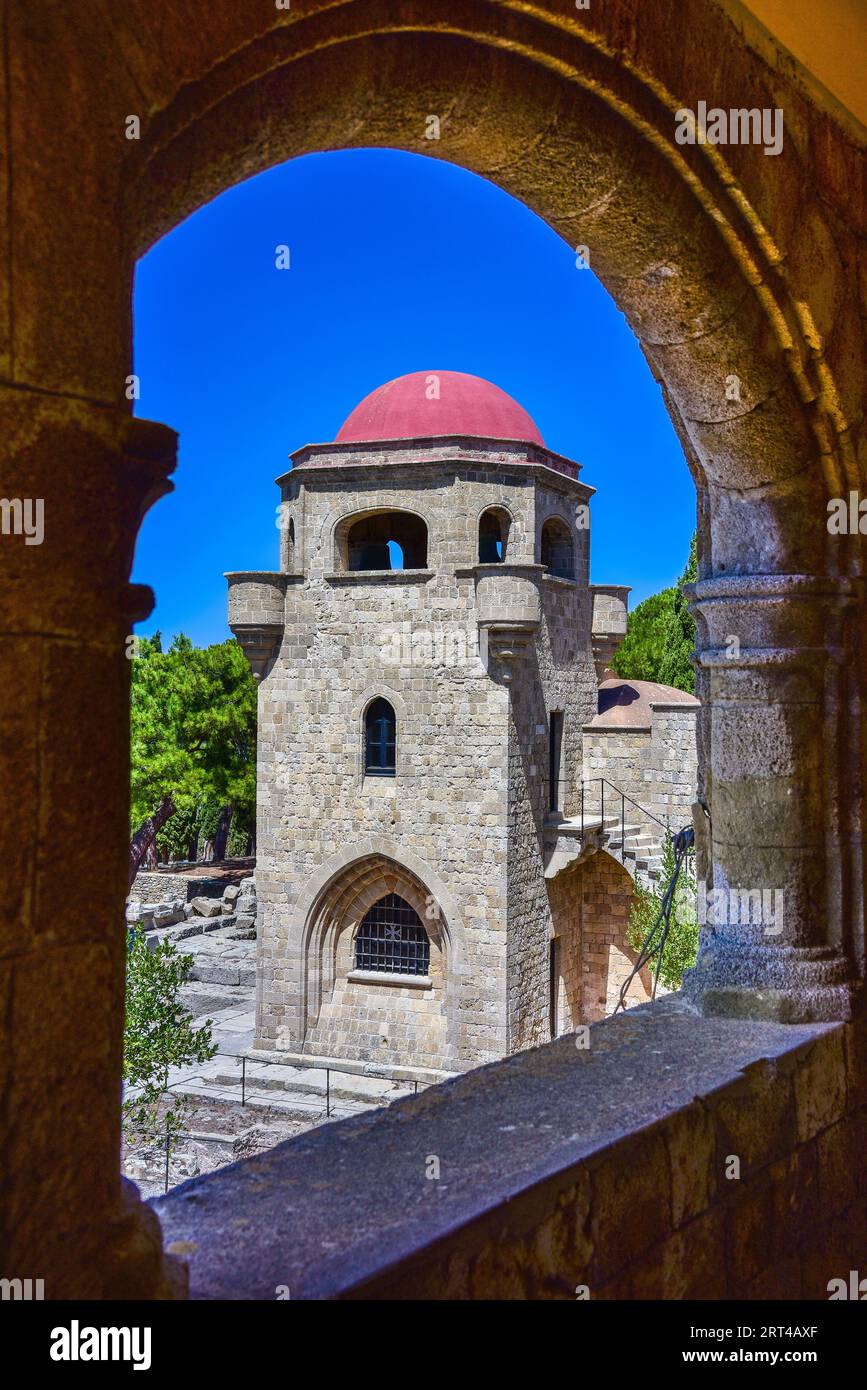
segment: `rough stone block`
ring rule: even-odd
[[[219,964],[197,964],[191,969],[188,979],[192,981],[213,984],[236,985],[240,984],[240,972],[238,968],[232,966]]]
[[[676,1229],[708,1208],[717,1188],[716,1147],[716,1134],[711,1116],[703,1106],[695,1104],[675,1113],[665,1125],[664,1135],[670,1168],[672,1211],[672,1226]]]
[[[196,914],[206,918],[215,917],[221,914],[221,903],[219,899],[215,899],[204,897],[199,897],[192,900],[191,906]]]
[[[594,1281],[603,1282],[623,1267],[641,1256],[650,1246],[663,1240],[671,1233],[671,1178],[665,1145],[661,1134],[643,1134],[615,1146],[592,1167],[591,1231],[595,1252],[593,1270]]]
[[[794,1078],[798,1142],[805,1142],[840,1119],[845,1111],[847,1094],[847,1076],[843,1029],[837,1028],[826,1033],[811,1044],[804,1059],[795,1069]]]

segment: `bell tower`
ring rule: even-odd
[[[579,480],[580,465],[548,450],[532,418],[507,393],[479,378],[446,371],[409,374],[377,389],[355,408],[332,443],[307,445],[292,454],[292,469],[280,478],[281,572],[229,575],[229,622],[259,676],[257,882],[261,909],[256,1045],[295,1059],[369,1062],[430,1076],[484,1062],[549,1037],[550,941],[557,928],[544,870],[545,826],[577,811],[583,725],[596,713],[594,606],[589,580],[589,488]]]

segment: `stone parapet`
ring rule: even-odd
[[[284,624],[285,595],[288,576],[281,573],[269,572],[230,572],[225,575],[229,585],[228,608],[228,622],[233,631],[238,627],[247,628],[253,627],[282,629]]]
[[[167,1241],[189,1249],[192,1299],[272,1299],[279,1283],[297,1299],[827,1299],[829,1280],[847,1275],[864,1246],[867,1203],[863,1165],[857,1161],[859,1127],[867,1117],[865,1025],[805,1026],[699,1018],[674,996],[592,1026],[585,1048],[572,1035],[447,1082],[373,1116],[327,1126],[225,1170],[189,1182],[155,1202]],[[424,1154],[439,1158],[441,1183],[425,1178]],[[436,1201],[419,1199],[427,1187],[436,1187]]]
[[[628,617],[627,601],[631,586],[591,584],[590,589],[592,600],[592,646],[598,681],[602,680],[626,634]]]
[[[522,629],[532,633],[538,626],[541,618],[541,604],[538,585],[544,570],[541,565],[522,565],[493,564],[475,566],[477,615],[480,626],[492,629],[502,626]]]

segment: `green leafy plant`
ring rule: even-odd
[[[127,977],[123,1067],[124,1095],[122,1110],[124,1134],[153,1134],[158,1124],[170,1143],[181,1128],[184,1100],[169,1089],[170,1068],[209,1061],[218,1049],[211,1039],[212,1019],[194,1029],[192,1016],[180,1000],[180,988],[188,977],[194,962],[193,956],[180,954],[173,943],[165,941],[150,949],[141,925],[130,931],[127,954]]]
[[[696,913],[696,884],[694,866],[694,854],[691,850],[682,862],[672,905],[669,929],[661,962],[658,955],[653,957],[649,968],[662,986],[670,990],[679,990],[684,971],[695,964],[698,946],[698,923]],[[673,837],[669,831],[664,844],[662,866],[658,884],[651,889],[635,886],[626,938],[632,950],[639,951],[647,940],[661,913],[663,896],[674,873],[675,863]],[[659,943],[658,931],[654,938],[654,944]]]

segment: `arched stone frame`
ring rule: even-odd
[[[335,983],[338,938],[365,910],[387,892],[397,892],[413,906],[444,956],[444,1006],[447,1024],[447,1063],[456,1065],[459,1057],[458,1022],[458,995],[465,968],[465,926],[456,901],[437,873],[427,863],[388,837],[376,837],[333,855],[306,884],[296,904],[294,918],[301,930],[299,1048],[303,1048],[304,1037],[320,1011],[326,993]]]
[[[537,563],[545,565],[545,573],[553,577],[570,579],[574,582],[580,579],[579,566],[580,556],[574,527],[568,519],[564,508],[548,507],[537,520],[538,545],[537,556]],[[560,529],[568,539],[564,544],[568,544],[570,559],[570,575],[563,575],[547,566],[543,558],[546,540],[546,530],[552,525]]]
[[[479,547],[481,520],[489,512],[503,512],[507,519],[507,527],[504,545],[503,561],[517,562],[515,556],[521,556],[524,539],[524,527],[521,520],[516,515],[515,509],[501,500],[487,502],[476,510],[474,538],[476,548],[474,562],[479,564]]]
[[[550,496],[541,501],[537,509],[535,519],[534,546],[533,559],[541,564],[542,534],[545,524],[552,519],[561,522],[568,529],[571,539],[574,567],[574,578],[580,586],[589,584],[589,561],[590,545],[589,512],[580,514],[588,519],[583,523],[579,520],[579,508],[589,507],[589,499],[585,499],[576,505],[564,497]]]
[[[20,1124],[12,1101],[4,1155],[10,1175],[51,1168],[56,1117],[71,1113],[66,1085],[90,1088],[89,1140],[95,1161],[62,1169],[65,1208],[87,1212],[86,1239],[70,1240],[56,1219],[63,1204],[48,1195],[12,1253],[24,1269],[38,1262],[60,1291],[118,1290],[113,1251],[126,1249],[117,1174],[118,1118],[101,1104],[119,1078],[123,963],[115,929],[125,887],[129,626],[150,612],[151,591],[127,583],[140,516],[170,485],[176,442],[172,429],[129,416],[130,285],[135,254],[227,185],[307,150],[385,144],[440,155],[492,178],[537,211],[572,245],[590,243],[592,265],[625,313],[659,379],[699,492],[699,694],[703,697],[701,794],[713,817],[697,824],[708,883],[775,882],[795,864],[796,908],[781,944],[809,982],[808,953],[833,952],[821,965],[832,986],[797,991],[802,1016],[846,1016],[852,962],[864,973],[863,804],[858,768],[864,763],[863,537],[830,538],[821,523],[827,500],[865,487],[864,336],[857,285],[863,269],[863,129],[840,113],[738,5],[695,0],[679,8],[672,43],[670,6],[592,6],[586,11],[450,0],[436,6],[309,0],[302,12],[219,7],[202,28],[182,1],[170,8],[138,7],[133,38],[123,9],[100,15],[98,34],[80,7],[61,7],[47,27],[12,9],[9,42],[23,53],[2,139],[11,141],[10,236],[4,241],[10,349],[4,357],[7,493],[46,499],[46,539],[62,534],[62,545],[0,551],[6,640],[23,673],[0,691],[1,714],[19,731],[14,750],[41,749],[6,782],[14,818],[29,826],[67,816],[66,865],[75,864],[77,903],[66,905],[59,873],[22,839],[13,846],[14,880],[29,886],[12,905],[16,981],[34,971],[49,998],[76,997],[76,1010],[50,1010],[54,1050],[79,1057],[75,1081],[30,1092],[46,1047],[45,1010],[24,1011],[11,1064],[23,1109],[36,1105],[44,1124]],[[726,106],[783,105],[794,111],[796,136],[774,160],[747,146],[676,146],[673,114],[724,85]],[[92,747],[98,745],[103,855],[91,855]],[[66,257],[32,231],[54,222],[62,204]],[[425,112],[449,112],[438,149],[424,139]],[[720,400],[722,366],[742,376],[742,400]],[[141,1297],[157,1278],[152,1264],[123,1276]],[[102,1022],[84,1049],[77,1028],[82,1007]],[[142,111],[142,141],[119,139],[128,112]],[[754,960],[742,1006],[767,977]],[[27,89],[52,83],[63,111]],[[737,976],[737,951],[725,952],[722,981]],[[765,728],[751,722],[751,709],[773,707]],[[725,655],[731,632],[742,638],[738,659]],[[71,705],[80,738],[67,739]],[[35,144],[53,164],[27,159]],[[62,898],[65,933],[53,929]],[[84,168],[90,196],[77,197]]]
[[[286,573],[297,573],[299,568],[300,538],[298,534],[298,525],[295,511],[288,502],[283,502],[281,512],[281,570]]]
[[[361,788],[365,778],[365,720],[366,712],[375,699],[382,697],[389,701],[395,711],[396,729],[395,778],[390,780],[391,787],[396,791],[401,779],[406,777],[407,770],[406,747],[406,732],[407,705],[403,695],[392,686],[380,683],[368,687],[352,707],[352,725],[356,732],[355,740],[356,758],[355,771],[357,787]]]
[[[430,525],[427,517],[417,507],[410,507],[403,503],[398,505],[366,505],[360,508],[345,511],[330,524],[330,544],[331,570],[336,573],[344,573],[349,571],[347,547],[348,533],[357,523],[379,515],[395,515],[411,517],[424,524],[426,540],[425,545],[426,557],[424,566],[410,566],[405,563],[403,568],[432,568],[430,551],[431,539]]]

